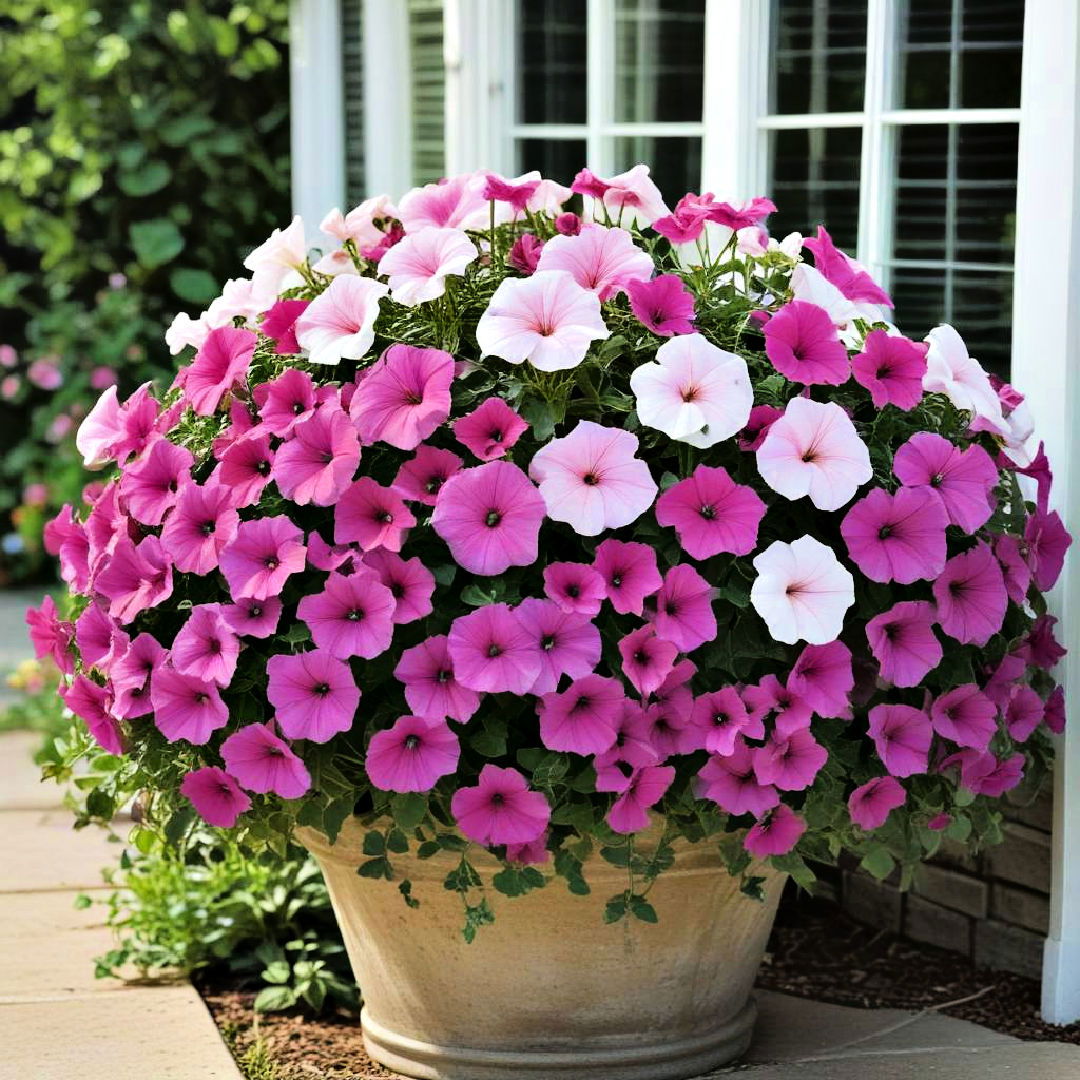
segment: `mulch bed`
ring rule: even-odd
[[[1080,1043],[1080,1024],[1061,1027],[1046,1025],[1038,1018],[1039,982],[1018,975],[975,968],[961,955],[914,943],[855,922],[831,903],[789,896],[782,907],[758,981],[760,987],[821,1001],[866,1008],[933,1009],[1022,1039]],[[363,1051],[358,1018],[343,1013],[313,1021],[297,1015],[263,1015],[253,1027],[253,993],[202,985],[203,998],[238,1059],[261,1039],[268,1058],[278,1067],[273,1080],[392,1080],[398,1076],[371,1061]]]

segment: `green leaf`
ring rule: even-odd
[[[461,601],[471,606],[480,607],[495,601],[495,595],[494,591],[485,591],[480,586],[475,583],[470,583],[461,590],[460,597]]]
[[[396,854],[403,854],[408,852],[409,848],[408,840],[404,832],[398,828],[393,828],[387,836],[386,844],[389,851]]]
[[[403,830],[410,831],[418,827],[427,815],[428,809],[427,797],[423,793],[410,792],[394,795],[391,799],[391,813],[396,824]]]
[[[262,989],[256,997],[253,1004],[255,1011],[260,1012],[279,1011],[293,1007],[297,1001],[297,996],[295,990],[287,986],[271,986]]]
[[[121,171],[118,176],[118,185],[125,194],[132,197],[142,197],[161,190],[168,184],[172,176],[172,172],[168,164],[160,160],[152,160],[143,167],[128,171]]]
[[[414,909],[420,907],[420,901],[414,898],[411,894],[412,884],[410,880],[406,879],[399,884],[398,888],[407,906]]]
[[[206,306],[218,293],[218,286],[214,277],[204,269],[178,268],[171,271],[169,280],[172,291],[183,300],[195,305]]]
[[[658,922],[658,916],[653,906],[640,896],[632,896],[630,903],[630,912],[640,921],[654,924]]]
[[[292,975],[292,970],[287,960],[279,960],[270,964],[262,971],[261,976],[264,981],[274,984],[288,984]]]
[[[617,867],[628,867],[630,858],[630,848],[627,844],[618,846],[604,846],[600,848],[600,855],[608,862]]]
[[[213,131],[216,126],[215,121],[207,116],[196,113],[189,113],[163,123],[158,130],[158,134],[163,141],[170,146],[178,147],[187,143],[195,137]]]
[[[384,857],[378,857],[367,860],[358,867],[357,875],[368,878],[392,880],[393,875],[391,865],[388,859]]]
[[[625,896],[619,895],[607,901],[603,915],[603,921],[607,924],[615,923],[624,918],[627,912],[627,904]]]
[[[154,269],[174,259],[184,249],[184,240],[175,224],[168,220],[159,218],[130,224],[129,232],[131,243],[140,264],[148,269]]]
[[[863,857],[859,865],[878,880],[883,880],[891,874],[895,866],[895,860],[884,845],[877,844],[871,847]]]
[[[386,849],[386,840],[382,833],[375,831],[370,831],[365,834],[363,841],[363,853],[367,855],[375,856],[384,854]]]

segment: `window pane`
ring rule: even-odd
[[[586,164],[586,144],[584,139],[557,140],[551,139],[526,139],[519,142],[519,165],[521,173],[538,169],[544,178],[552,179],[569,186],[575,175]]]
[[[409,0],[409,25],[411,60],[413,149],[412,162],[414,184],[421,185],[441,178],[445,171],[445,72],[443,54],[443,17],[442,0]]]
[[[774,0],[772,56],[773,81],[771,110],[776,113],[809,113],[862,111],[864,103],[866,55],[867,0]]]
[[[769,229],[773,235],[782,236],[791,231],[810,233],[817,224],[825,224],[837,245],[853,251],[857,241],[860,167],[861,163],[861,130],[857,128],[819,129],[774,131],[771,140],[772,181],[769,194],[777,205],[779,211],[769,219]]]
[[[621,172],[640,162],[650,165],[652,177],[669,206],[674,206],[675,202],[688,192],[698,192],[701,184],[701,138],[692,137],[620,136],[614,140],[616,171]]]
[[[579,0],[518,0],[518,117],[522,123],[567,123],[582,124],[586,122],[586,31],[587,5]]]
[[[705,0],[615,0],[615,120],[622,122],[672,122],[701,120],[704,65]]]

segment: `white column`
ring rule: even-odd
[[[364,189],[367,196],[382,194],[398,197],[412,186],[412,93],[408,6],[401,0],[363,0],[363,31]]]
[[[345,131],[340,9],[338,0],[292,0],[290,11],[290,102],[292,203],[294,212],[301,215],[305,223],[308,241],[315,246],[326,246],[327,239],[316,231],[325,213],[334,206],[343,207],[345,195]]]
[[[1055,505],[1074,534],[1080,533],[1080,240],[1076,219],[1076,186],[1080,179],[1080,20],[1075,0],[1028,0],[1025,22],[1017,204],[1016,280],[1012,380],[1026,394],[1055,473]],[[1049,936],[1045,946],[1042,1003],[1043,1018],[1056,1024],[1080,1020],[1080,556],[1073,552],[1050,605],[1063,620],[1059,627],[1069,652],[1058,673],[1065,685],[1070,719],[1057,747],[1053,847],[1053,879]]]

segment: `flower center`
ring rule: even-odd
[[[708,520],[714,520],[716,517],[716,507],[710,504],[703,504],[699,509],[699,513],[702,518]]]
[[[685,403],[691,403],[697,400],[699,392],[698,388],[692,385],[683,390],[681,395],[682,399]]]
[[[393,582],[390,586],[391,595],[396,599],[401,599],[405,593],[405,589],[402,583],[398,582]]]
[[[214,533],[216,525],[215,520],[208,520],[201,523],[200,530],[204,535],[208,536]]]
[[[425,487],[426,493],[433,495],[439,491],[444,481],[443,477],[433,476],[426,482]]]
[[[294,415],[299,415],[306,411],[304,402],[299,401],[293,402],[292,409]]]
[[[491,643],[487,650],[487,656],[490,658],[496,658],[502,655],[503,650],[502,650],[501,646],[496,643]]]
[[[449,682],[452,678],[452,672],[448,670],[439,670],[436,674],[436,681],[443,684]]]
[[[405,738],[403,746],[407,750],[413,750],[420,746],[420,737],[414,734],[410,734]]]
[[[633,654],[633,659],[636,664],[643,666],[648,663],[648,655],[643,651],[639,650]]]
[[[312,688],[312,692],[320,696],[324,696],[328,694],[330,690],[329,684],[325,682],[315,684]]]
[[[589,486],[596,486],[599,482],[599,477],[594,473],[590,472],[585,474],[582,479],[585,484]]]
[[[943,474],[939,473],[930,478],[930,485],[934,487],[938,487],[942,485],[944,478]]]
[[[556,642],[555,636],[550,634],[542,637],[540,642],[542,650],[549,651],[555,646]]]
[[[502,517],[501,513],[499,511],[492,509],[486,515],[484,520],[486,527],[496,527],[501,523]]]
[[[411,390],[405,392],[404,399],[405,403],[409,405],[418,405],[423,403],[423,397],[415,391]]]
[[[578,584],[574,583],[571,583],[566,586],[566,594],[570,597],[575,599],[580,597],[580,588]]]
[[[204,705],[209,701],[209,697],[206,693],[199,691],[194,696],[194,700],[197,705]]]
[[[217,655],[220,654],[222,647],[221,642],[215,638],[208,639],[207,646],[208,652],[213,655]]]
[[[271,465],[269,461],[264,459],[256,463],[255,470],[259,475],[268,476],[271,470]]]
[[[493,442],[501,442],[503,438],[502,430],[496,429],[489,432],[489,439]]]
[[[347,620],[355,622],[361,621],[364,617],[364,610],[357,608],[355,608],[348,611],[346,615]]]
[[[280,565],[279,560],[275,555],[269,555],[264,560],[264,564],[268,569],[272,570],[276,569]]]
[[[611,579],[611,583],[613,587],[617,588],[621,587],[622,581],[622,574],[614,574]]]
[[[713,715],[713,723],[717,726],[722,726],[728,722],[729,718],[724,712],[718,712]]]
[[[892,532],[892,526],[887,524],[880,527],[878,534],[879,538],[883,540],[889,538]]]

